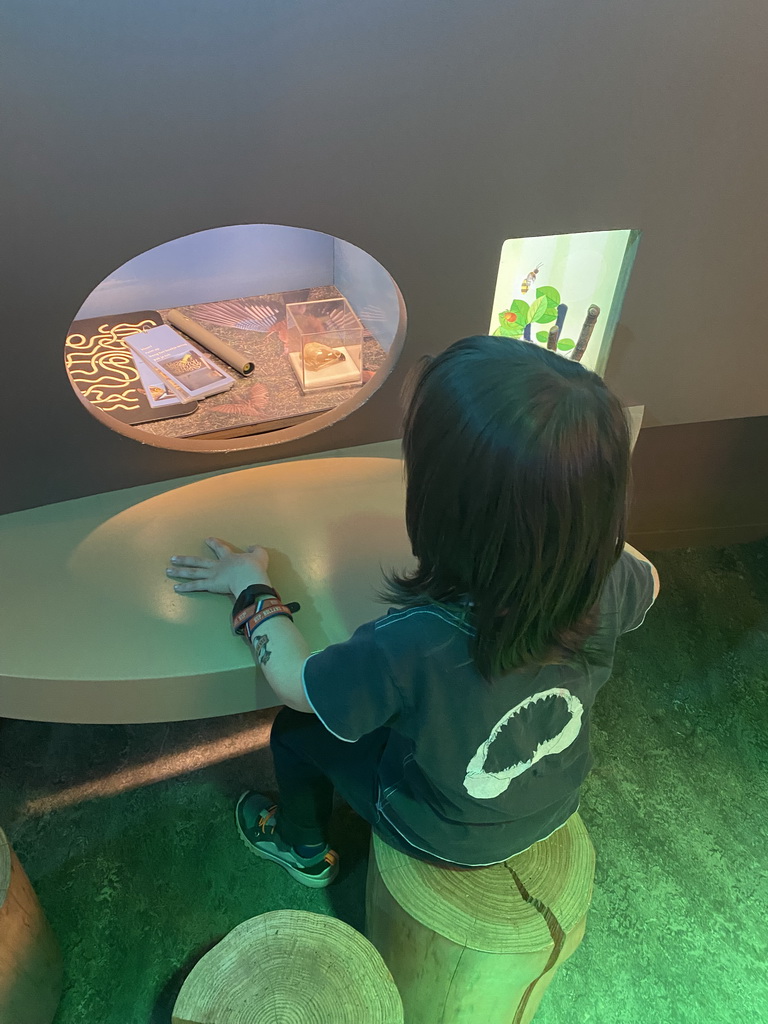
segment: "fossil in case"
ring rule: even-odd
[[[345,298],[336,298],[286,304],[286,326],[288,357],[299,384],[304,392],[343,385],[361,385],[363,381],[362,351],[364,327]]]

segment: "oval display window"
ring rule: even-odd
[[[305,436],[349,415],[382,384],[400,353],[405,335],[405,309],[399,289],[387,271],[370,254],[343,240],[309,229],[259,224],[215,228],[172,240],[131,259],[102,282],[81,306],[65,340],[65,366],[74,391],[91,413],[111,428],[145,443],[177,449],[218,451],[256,447]]]

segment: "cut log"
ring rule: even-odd
[[[62,988],[62,962],[58,944],[26,875],[4,833],[0,829],[0,1024],[51,1024],[59,1004]]]
[[[380,955],[359,932],[337,919],[302,911],[280,910],[247,920],[235,928],[197,963],[185,981],[173,1009],[172,1024],[355,1024],[403,1024],[402,1005],[395,984]]]
[[[366,894],[366,933],[390,969],[402,997],[406,1024],[529,1024],[559,966],[574,952],[583,937],[594,877],[595,851],[581,818],[576,814],[550,837],[504,863],[474,870],[437,867],[404,855],[373,836]]]

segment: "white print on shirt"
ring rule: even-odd
[[[503,793],[510,785],[513,779],[529,769],[545,756],[563,751],[576,739],[580,732],[584,708],[580,700],[566,689],[554,688],[528,697],[505,714],[495,726],[487,740],[479,746],[476,753],[467,767],[464,786],[470,795],[479,799],[491,799]],[[565,700],[571,717],[568,722],[558,734],[544,741],[536,747],[531,760],[512,765],[498,772],[486,773],[484,769],[491,745],[507,722],[532,703],[537,703],[551,697],[560,697]]]

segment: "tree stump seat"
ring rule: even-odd
[[[172,1024],[366,1024],[403,1024],[402,1005],[395,985],[380,955],[360,933],[339,919],[302,911],[280,910],[249,919],[236,927],[196,964],[182,986],[173,1010]]]
[[[388,965],[403,999],[405,1024],[529,1024],[546,989],[561,964],[575,951],[583,936],[592,892],[595,864],[594,849],[581,817],[576,813],[555,833],[504,863],[478,869],[442,868],[411,858],[373,836],[366,893],[366,934]]]
[[[26,874],[2,830],[0,828],[0,1024],[51,1024],[59,1005],[62,988],[62,964],[59,946]]]

